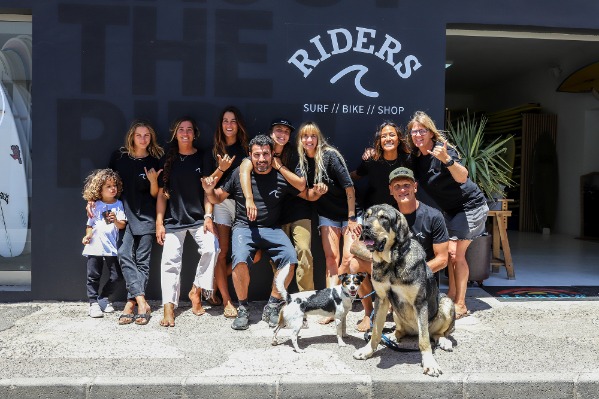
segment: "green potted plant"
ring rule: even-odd
[[[459,117],[454,124],[448,120],[448,131],[446,132],[449,143],[454,145],[460,154],[464,165],[468,171],[470,179],[478,185],[490,202],[495,202],[494,198],[503,198],[505,187],[510,187],[514,184],[511,179],[512,167],[506,161],[504,154],[507,149],[508,142],[513,141],[512,136],[495,138],[490,140],[485,138],[484,131],[487,121],[485,116],[478,117],[472,116],[467,112],[465,116]],[[471,243],[467,251],[466,256],[470,271],[470,280],[482,285],[482,281],[489,277],[491,266],[491,252],[492,238],[489,234],[477,238]]]
[[[458,118],[455,125],[449,120],[447,135],[449,142],[455,146],[460,154],[464,165],[468,171],[470,179],[478,185],[488,199],[491,200],[499,194],[503,196],[505,187],[512,187],[513,183],[511,179],[512,168],[506,161],[504,155],[507,149],[508,142],[512,140],[512,136],[500,137],[490,140],[485,138],[484,131],[487,121],[485,115],[479,118],[473,117],[467,112],[465,116]]]

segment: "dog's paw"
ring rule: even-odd
[[[297,348],[295,350],[296,353],[305,353],[305,350],[304,350]]]
[[[347,346],[347,345],[344,341],[340,340],[338,340],[338,346],[343,347]]]
[[[438,341],[438,345],[442,350],[450,352],[453,350],[453,346],[452,341],[448,339],[445,337],[440,337]]]
[[[277,346],[279,343],[277,339],[275,338],[271,341],[271,345],[273,346]]]
[[[360,349],[359,349],[353,353],[353,357],[358,360],[365,360],[371,357],[373,353],[373,352],[369,343],[368,345]]]
[[[438,377],[442,372],[438,364],[434,358],[432,354],[428,353],[429,354],[423,354],[422,364],[423,368],[423,373],[430,376],[434,377]]]

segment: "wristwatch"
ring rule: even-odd
[[[212,220],[213,220],[213,214],[211,213],[207,213],[204,215],[204,219],[209,218]]]
[[[449,161],[444,164],[446,167],[450,167],[451,166],[455,163],[454,159],[450,159],[450,161]]]
[[[352,222],[356,222],[357,220],[357,218],[354,214],[353,216],[350,216],[349,215],[348,220]]]

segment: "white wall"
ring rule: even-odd
[[[589,93],[557,93],[556,89],[564,79],[577,70],[599,60],[599,54],[583,54],[575,52],[559,62],[562,74],[556,77],[548,65],[544,70],[533,71],[507,82],[500,82],[494,87],[479,93],[472,105],[463,104],[466,95],[453,96],[449,95],[446,99],[446,107],[481,109],[491,112],[533,102],[540,103],[544,110],[558,115],[557,147],[559,174],[559,185],[558,210],[554,232],[575,236],[580,235],[580,176],[593,171],[599,171],[599,157],[596,150],[599,146],[599,101]]]

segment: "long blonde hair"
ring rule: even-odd
[[[406,128],[406,132],[407,140],[412,151],[415,156],[420,156],[421,152],[414,144],[411,138],[411,131],[414,124],[417,123],[425,127],[424,128],[433,133],[433,141],[443,143],[447,142],[447,140],[441,130],[437,129],[434,122],[425,112],[421,111],[416,111],[412,118],[409,122]],[[449,146],[455,149],[455,147],[448,142],[448,147]]]
[[[324,154],[329,151],[336,153],[346,169],[347,167],[344,158],[338,150],[327,142],[317,124],[311,120],[306,122],[302,123],[298,131],[296,139],[297,147],[299,158],[299,167],[303,174],[307,180],[308,174],[308,168],[307,157],[301,141],[302,136],[310,134],[315,134],[317,138],[316,152],[314,157],[315,163],[314,179],[313,184],[321,183],[328,178],[324,161]]]
[[[144,127],[148,129],[150,133],[150,143],[147,148],[148,153],[153,157],[159,159],[164,155],[164,151],[162,147],[157,143],[157,137],[156,133],[154,129],[148,121],[138,119],[133,121],[130,126],[125,138],[124,146],[119,150],[122,154],[126,153],[131,156],[134,156],[134,140],[135,130],[139,127]]]

